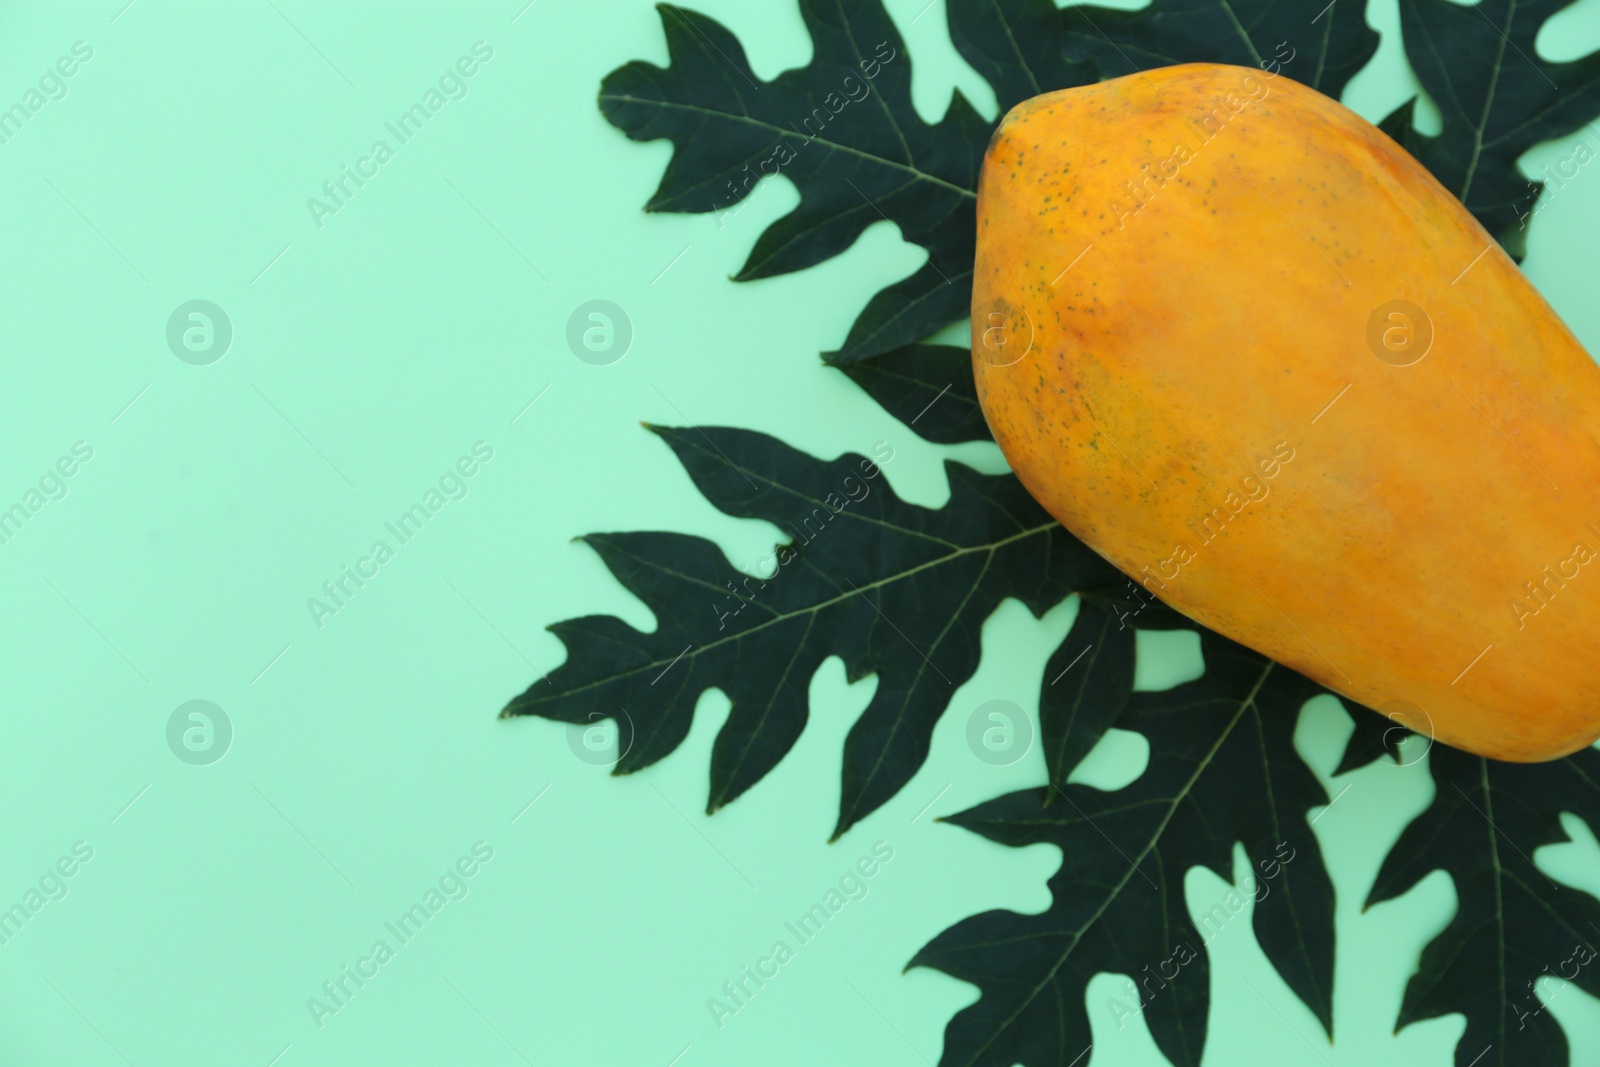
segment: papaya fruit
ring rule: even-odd
[[[1042,95],[1015,106],[996,129],[981,166],[973,302],[973,368],[980,404],[995,438],[1022,483],[1059,522],[1127,575],[1138,591],[1356,701],[1447,744],[1490,758],[1528,763],[1562,757],[1600,737],[1600,501],[1600,367],[1464,205],[1389,137],[1341,104],[1283,76],[1226,65],[1188,63]]]

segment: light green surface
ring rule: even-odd
[[[767,185],[720,230],[710,217],[643,214],[670,149],[632,143],[602,121],[593,100],[602,75],[628,59],[666,60],[658,19],[645,0],[362,5],[107,0],[91,4],[7,3],[0,15],[0,99],[16,99],[80,39],[94,55],[0,152],[8,251],[0,265],[8,348],[0,410],[0,506],[16,501],[78,440],[94,455],[0,552],[6,644],[0,907],[20,899],[80,840],[94,855],[0,952],[0,1063],[24,1065],[708,1064],[913,1064],[938,1058],[944,1024],[976,991],[931,971],[899,972],[920,945],[962,917],[992,907],[1044,909],[1053,849],[1006,850],[933,818],[1043,779],[1039,753],[1003,769],[976,760],[963,742],[969,711],[994,698],[1035,705],[1043,661],[1071,624],[1070,603],[1037,623],[1011,602],[987,625],[982,670],[956,693],[926,766],[901,795],[831,847],[841,744],[874,682],[846,687],[837,660],[818,673],[806,734],[770,778],[712,819],[702,816],[710,745],[727,705],[709,694],[682,749],[650,770],[619,781],[574,757],[563,726],[494,719],[500,704],[563,656],[547,623],[597,611],[652,625],[574,536],[595,530],[672,529],[710,536],[749,568],[768,553],[775,530],[715,513],[641,421],[746,425],[826,457],[891,441],[890,483],[908,500],[942,503],[944,455],[1001,469],[994,449],[922,444],[838,374],[818,366],[871,293],[921,262],[886,222],[823,268],[749,285],[728,282],[762,228],[796,202],[783,179]],[[1243,915],[1215,936],[1209,1064],[1447,1064],[1462,1022],[1450,1017],[1391,1036],[1397,1004],[1419,947],[1448,920],[1454,893],[1444,875],[1365,915],[1359,909],[1382,855],[1432,791],[1420,765],[1372,768],[1329,783],[1340,799],[1316,824],[1339,894],[1335,1046],[1265,963]],[[1593,301],[1600,180],[1585,171],[1535,223],[1527,269],[1591,349],[1600,344],[1600,311]],[[305,203],[481,39],[494,53],[426,127],[319,229]],[[719,1029],[706,1005],[880,839],[894,852],[854,901]],[[494,450],[466,487],[319,629],[305,604],[480,440]],[[936,118],[957,84],[992,115],[993,97],[952,52],[939,3],[890,2],[910,47],[918,108]],[[810,45],[789,0],[697,0],[739,34],[762,78],[809,59]],[[602,368],[574,359],[563,338],[571,310],[598,297],[625,307],[636,332],[626,359]],[[231,350],[209,367],[179,361],[164,339],[171,311],[192,298],[216,301],[233,322]],[[215,701],[232,721],[231,749],[209,767],[181,762],[166,745],[168,716],[194,699]],[[1378,61],[1351,86],[1350,102],[1375,120],[1408,94],[1389,0],[1368,16],[1385,34]],[[1105,975],[1089,986],[1095,1065],[1162,1063],[1139,1021],[1119,1031],[1105,1003],[1121,982]],[[408,944],[385,930],[481,840],[494,854]],[[397,951],[320,1029],[306,1002],[383,939]],[[1324,774],[1349,723],[1328,698],[1302,721],[1302,752]],[[1583,1062],[1600,1051],[1600,1006],[1572,988],[1553,1003]],[[1582,843],[1541,854],[1550,873],[1600,891],[1600,848],[1578,827]],[[1115,734],[1079,775],[1115,786],[1139,768],[1141,746]],[[1145,685],[1192,675],[1193,651],[1161,639],[1140,647]],[[1583,0],[1550,51],[1576,56],[1600,43],[1594,3]],[[1213,875],[1190,873],[1190,903],[1203,911],[1227,892]]]

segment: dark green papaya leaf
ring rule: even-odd
[[[1363,767],[1387,756],[1397,763],[1401,760],[1400,746],[1411,733],[1408,729],[1374,710],[1342,698],[1353,723],[1353,729],[1333,775],[1338,776]]]
[[[1037,917],[998,909],[967,919],[935,938],[907,966],[928,966],[979,986],[980,999],[956,1015],[947,1028],[942,1067],[1001,1067],[1072,1064],[1092,1043],[1084,986],[1100,971],[1124,974],[1137,984],[1107,1009],[1118,1023],[1141,1014],[1161,1052],[1180,1067],[1199,1065],[1204,1051],[1210,978],[1206,946],[1254,896],[1253,927],[1263,950],[1292,990],[1330,1027],[1334,969],[1333,891],[1307,813],[1330,799],[1318,779],[1293,750],[1292,737],[1300,707],[1321,690],[1315,683],[1215,634],[1201,637],[1207,670],[1202,678],[1161,693],[1134,693],[1116,725],[1143,733],[1150,745],[1149,767],[1133,785],[1113,793],[1073,784],[1012,793],[947,819],[1005,845],[1056,844],[1064,863],[1050,882],[1052,905]],[[1193,921],[1186,906],[1182,875],[1197,864],[1232,882],[1236,841],[1250,859],[1252,877],[1240,892]]]
[[[1415,156],[1415,138],[1419,135],[1414,125],[1414,116],[1417,98],[1413,96],[1378,123],[1378,128]]]
[[[612,717],[632,743],[615,767],[618,774],[638,770],[669,754],[686,736],[699,695],[718,687],[733,705],[713,747],[708,811],[714,811],[757,783],[789,751],[806,723],[809,680],[825,658],[839,655],[852,682],[876,673],[878,690],[846,738],[838,835],[893,796],[926,759],[934,724],[979,662],[981,624],[1005,597],[1018,598],[1038,616],[1079,589],[1103,588],[1120,580],[1117,572],[1053,521],[1009,475],[990,476],[947,462],[952,499],[940,510],[907,504],[894,496],[881,473],[894,451],[884,445],[873,458],[852,454],[823,462],[764,435],[736,429],[673,429],[656,427],[706,498],[727,514],[770,521],[793,539],[766,559],[738,569],[708,540],[669,533],[608,534],[585,537],[621,583],[656,613],[658,629],[641,633],[615,617],[586,617],[551,627],[568,649],[568,660],[509,703],[503,716],[536,715],[576,724]]]
[[[1149,591],[1126,576],[1121,576],[1121,584],[1088,591],[1083,594],[1085,599],[1097,601],[1107,610],[1114,614],[1120,626],[1142,630],[1162,630],[1185,629],[1203,633],[1203,627],[1152,596]]]
[[[785,72],[768,83],[756,78],[736,37],[713,19],[669,4],[659,5],[671,61],[666,69],[635,60],[605,77],[598,101],[605,117],[635,140],[671,139],[675,151],[648,211],[716,212],[720,220],[736,210],[762,177],[780,173],[790,178],[800,194],[800,205],[761,234],[737,279],[768,277],[816,265],[846,250],[870,224],[886,219],[897,225],[905,239],[929,250],[929,262],[909,278],[878,295],[854,325],[836,359],[850,361],[916,341],[967,314],[974,249],[974,189],[989,126],[958,93],[940,124],[924,124],[911,104],[911,64],[902,40],[878,0],[800,0],[801,13],[813,41],[814,57],[809,66]]]
[[[1590,55],[1569,63],[1548,63],[1538,58],[1534,39],[1547,19],[1569,5],[1566,0],[1482,0],[1470,6],[1446,0],[1400,0],[1401,24],[1407,56],[1421,84],[1439,108],[1443,127],[1435,137],[1411,129],[1405,145],[1484,225],[1513,255],[1520,257],[1525,250],[1526,222],[1545,183],[1527,181],[1515,165],[1518,158],[1535,145],[1586,128],[1600,112],[1600,56]],[[1597,145],[1590,143],[1579,163],[1593,157]]]
[[[1068,58],[1062,13],[1052,0],[948,0],[947,13],[952,42],[960,53],[994,89],[1001,115],[1020,102],[1045,92],[1099,81],[1094,64]]]
[[[1405,992],[1396,1028],[1458,1011],[1468,1019],[1454,1059],[1459,1067],[1564,1067],[1569,1062],[1567,1041],[1558,1023],[1533,990],[1537,978],[1555,978],[1554,996],[1565,981],[1600,997],[1600,900],[1554,881],[1533,862],[1538,848],[1570,840],[1558,817],[1565,810],[1600,828],[1600,753],[1591,748],[1548,764],[1514,764],[1488,760],[1435,744],[1427,755],[1437,791],[1433,804],[1408,826],[1384,862],[1367,901],[1367,907],[1405,894],[1432,871],[1442,869],[1454,879],[1459,909],[1447,928],[1427,946]]]
[[[1157,67],[1194,62],[1227,63],[1284,75],[1338,100],[1349,80],[1371,59],[1378,45],[1378,34],[1365,24],[1365,4],[1349,2],[1289,4],[1279,0],[1157,0],[1136,12],[1087,6],[1070,6],[1060,13],[1067,27],[1068,51],[1094,58],[1105,78],[1117,77]]]
[[[918,344],[884,353],[869,360],[840,364],[838,368],[874,398],[881,406],[925,439],[942,445],[992,439],[978,400],[969,349],[951,346]]]
[[[1116,608],[1103,599],[1084,598],[1071,630],[1046,665],[1039,706],[1040,732],[1049,783],[1064,784],[1069,774],[1120,716],[1132,695],[1135,661],[1135,629],[1119,620]],[[1055,794],[1047,791],[1044,802],[1048,806]]]
[[[1082,592],[1079,612],[1070,631],[1046,665],[1039,708],[1041,738],[1049,782],[1062,784],[1123,712],[1133,693],[1137,630],[1199,629],[1194,624],[1124,576],[1118,584]],[[1048,794],[1045,800],[1047,807],[1055,795]]]
[[[873,296],[829,362],[850,363],[914,343],[969,313],[977,173],[992,126],[957,92],[945,117],[934,126],[920,121],[910,101],[910,61],[879,0],[801,0],[801,12],[813,40],[814,60],[767,83],[756,79],[736,38],[712,19],[666,3],[660,7],[672,63],[665,69],[643,62],[628,63],[604,79],[599,102],[606,117],[635,140],[672,139],[676,150],[648,210],[732,213],[766,175],[787,174],[800,192],[800,206],[763,232],[737,278],[747,280],[810,267],[844,251],[870,223],[887,218],[931,257],[919,271]],[[1378,43],[1360,4],[1334,3],[1315,11],[1273,0],[1159,0],[1135,12],[1078,5],[1053,13],[1051,0],[948,0],[948,18],[957,48],[993,85],[1003,109],[1032,94],[1085,83],[1095,70],[1108,77],[1186,61],[1230,62],[1281,73],[1337,98]],[[1565,64],[1545,64],[1533,55],[1532,36],[1561,2],[1496,0],[1468,6],[1445,0],[1404,0],[1401,7],[1408,51],[1420,78],[1444,112],[1444,132],[1434,139],[1402,128],[1395,115],[1386,126],[1516,254],[1521,254],[1521,219],[1531,211],[1540,185],[1520,180],[1514,159],[1538,141],[1572,132],[1600,109],[1600,56]]]
[[[1204,1049],[1209,978],[1204,940],[1215,916],[1188,917],[1183,872],[1197,864],[1228,876],[1236,841],[1250,856],[1260,898],[1251,921],[1265,954],[1327,1028],[1333,976],[1332,890],[1305,813],[1329,798],[1292,748],[1295,713],[1320,688],[1159,605],[1045,517],[1015,481],[951,465],[952,502],[937,511],[904,504],[848,456],[824,463],[755,434],[710,429],[662,432],[703,493],[727,513],[774,522],[795,538],[770,559],[735,568],[710,541],[667,533],[596,535],[588,539],[619,579],[653,608],[660,625],[649,634],[602,616],[557,624],[569,659],[505,710],[577,723],[610,716],[631,725],[619,773],[652,764],[681,743],[700,693],[718,687],[734,705],[712,753],[710,809],[734,799],[781,760],[805,724],[808,679],[825,656],[840,655],[852,680],[877,673],[878,691],[846,740],[839,833],[882,803],[922,764],[934,723],[977,663],[979,626],[1003,596],[1018,596],[1037,614],[1077,591],[1081,613],[1043,677],[1040,725],[1050,785],[992,801],[952,820],[1006,844],[1057,843],[1065,854],[1044,916],[988,912],[949,929],[912,960],[978,984],[981,998],[950,1022],[944,1063],[1040,1066],[1076,1063],[1089,1048],[1084,983],[1102,969],[1141,979],[1129,1002],[1175,1064],[1197,1064]],[[879,0],[799,0],[815,58],[767,83],[755,78],[735,37],[711,19],[663,4],[670,65],[628,64],[606,78],[599,103],[606,117],[635,140],[670,138],[675,151],[649,210],[733,213],[765,173],[790,176],[801,204],[759,237],[738,279],[766,277],[825,262],[883,218],[930,254],[926,266],[872,298],[831,360],[917,433],[940,444],[987,438],[963,350],[917,343],[969,314],[976,179],[992,125],[957,95],[941,122],[922,123],[910,103],[910,61]],[[1555,1066],[1567,1062],[1566,1039],[1525,988],[1536,974],[1559,974],[1596,993],[1596,968],[1577,965],[1600,939],[1595,900],[1550,882],[1528,858],[1539,845],[1565,840],[1555,813],[1567,809],[1597,822],[1595,752],[1538,767],[1493,764],[1436,746],[1430,754],[1439,794],[1386,861],[1370,900],[1390,899],[1438,868],[1455,878],[1461,913],[1428,948],[1407,990],[1399,1025],[1460,1010],[1469,1017],[1458,1064]],[[1034,0],[946,0],[953,44],[992,86],[1003,110],[1037,93],[1184,61],[1228,62],[1285,75],[1337,98],[1377,46],[1360,4],[1258,0],[1156,0],[1136,13]],[[1384,119],[1383,128],[1436,174],[1514,255],[1540,185],[1524,185],[1513,164],[1530,145],[1577,130],[1600,113],[1600,56],[1558,65],[1538,60],[1533,35],[1566,0],[1400,0],[1406,53],[1444,118],[1438,137],[1413,129],[1414,100]],[[1203,678],[1161,694],[1132,693],[1133,628],[1198,630],[1209,666]],[[1110,725],[1141,731],[1151,742],[1150,768],[1128,788],[1108,794],[1065,779]],[[1354,705],[1340,774],[1397,751],[1404,728]],[[1174,978],[1166,975],[1181,943],[1188,954]]]

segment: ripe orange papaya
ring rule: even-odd
[[[973,366],[980,402],[994,436],[1021,481],[1053,516],[1143,588],[1187,616],[1437,740],[1490,758],[1526,762],[1560,758],[1600,737],[1600,367],[1474,217],[1399,145],[1341,104],[1282,76],[1230,66],[1190,63],[1038,96],[1015,107],[996,129],[981,170],[973,309]]]

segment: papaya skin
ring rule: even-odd
[[[1129,576],[1143,594],[1419,732],[1478,755],[1521,763],[1559,758],[1600,737],[1600,367],[1462,203],[1392,140],[1344,106],[1283,76],[1223,65],[1191,63],[1038,96],[1013,108],[996,131],[981,169],[973,308],[973,365],[979,399],[994,437],[1024,485],[1057,520]]]

